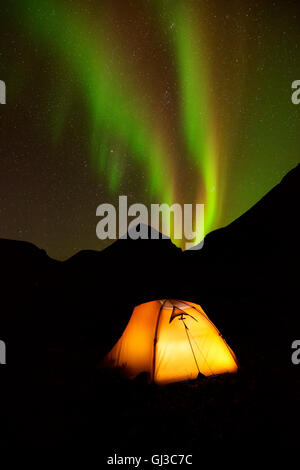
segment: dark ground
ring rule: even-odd
[[[225,375],[187,383],[172,384],[162,387],[121,379],[117,371],[110,374],[77,366],[72,369],[69,361],[62,367],[60,358],[59,365],[51,372],[46,364],[38,376],[33,377],[21,370],[17,379],[9,374],[9,368],[1,377],[2,408],[1,413],[2,432],[1,445],[15,448],[72,449],[96,451],[100,460],[116,452],[122,455],[134,455],[172,452],[197,454],[200,447],[210,448],[217,444],[219,449],[228,444],[246,447],[253,451],[271,444],[276,448],[298,446],[299,436],[298,428],[300,375],[298,371],[285,369],[272,362],[267,369],[243,368],[235,375]]]

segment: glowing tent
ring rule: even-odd
[[[174,300],[159,300],[142,304],[134,308],[131,318],[121,337],[106,357],[105,362],[115,367],[122,367],[128,377],[134,378],[142,372],[146,372],[149,380],[162,384],[197,378],[199,373],[206,376],[237,371],[237,361],[233,352],[222,337],[220,333],[204,312],[200,306],[190,302]]]

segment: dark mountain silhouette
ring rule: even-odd
[[[57,262],[48,257],[45,250],[41,250],[31,243],[22,241],[4,239],[0,239],[1,279],[2,303],[12,293],[13,297],[27,294],[29,289],[36,285],[38,285],[44,273]]]
[[[244,214],[226,227],[220,229],[210,233],[205,239],[205,250],[201,250],[201,255],[212,258],[229,257],[242,258],[246,260],[252,259],[253,253],[259,254],[259,256],[266,257],[271,255],[282,256],[286,255],[294,246],[297,242],[299,234],[299,226],[296,214],[299,206],[299,198],[300,164],[286,175],[279,184],[270,191],[258,202]]]
[[[299,316],[296,310],[298,302],[298,277],[299,251],[298,247],[299,233],[298,215],[300,199],[299,195],[300,165],[286,175],[281,182],[247,212],[228,226],[211,233],[205,239],[203,250],[184,252],[185,269],[193,273],[190,286],[186,285],[185,289],[189,296],[200,301],[200,290],[202,294],[202,301],[224,333],[235,337],[234,342],[241,343],[241,337],[246,337],[266,351],[272,339],[277,346],[278,355],[290,362],[288,344],[295,331],[299,330]],[[197,266],[201,266],[201,272],[197,275]],[[266,334],[270,338],[266,342]]]

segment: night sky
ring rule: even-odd
[[[127,195],[130,203],[205,203],[205,233],[229,223],[247,210],[275,185],[300,159],[300,107],[291,103],[291,83],[300,78],[300,1],[283,1],[119,0],[17,0],[13,2],[1,2],[0,79],[5,81],[7,90],[6,105],[0,105],[0,237],[31,241],[58,259],[65,259],[81,249],[102,249],[108,244],[96,238],[96,209],[99,204],[107,202],[117,205],[119,195]]]

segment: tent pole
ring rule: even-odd
[[[156,348],[158,331],[159,323],[160,318],[163,307],[166,301],[165,299],[164,301],[161,305],[157,318],[157,322],[156,323],[154,339],[153,350],[153,356],[152,375],[152,382],[154,382],[155,371],[156,361]]]
[[[192,345],[190,339],[188,332],[188,328],[185,323],[184,320],[182,320],[185,328],[186,333],[190,346],[192,352],[196,365],[197,369],[199,374],[201,374],[196,358]]]

